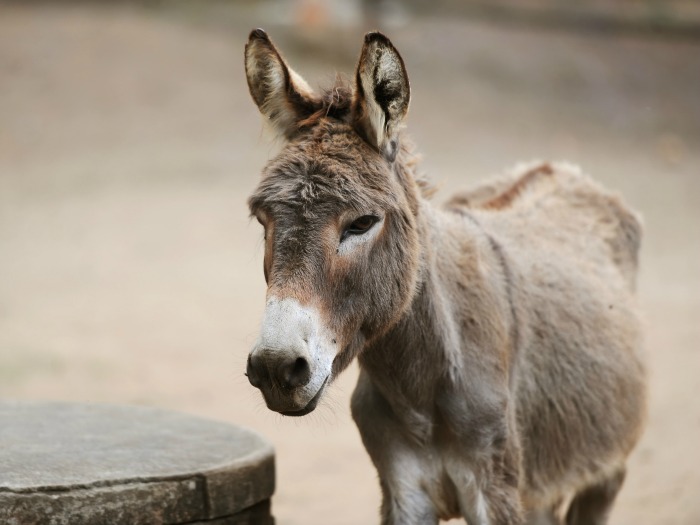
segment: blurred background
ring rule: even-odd
[[[347,402],[358,372],[354,366],[342,376],[317,411],[300,421],[271,414],[243,375],[246,356],[256,336],[264,302],[261,228],[249,220],[246,201],[266,160],[276,151],[249,96],[243,70],[243,47],[251,28],[264,26],[295,69],[313,85],[330,83],[337,71],[352,74],[364,32],[378,27],[387,33],[404,56],[413,86],[408,129],[424,156],[423,168],[442,189],[435,201],[525,159],[565,159],[579,164],[644,215],[646,227],[638,291],[646,322],[651,379],[651,409],[648,430],[632,457],[627,482],[613,515],[612,524],[700,524],[700,93],[700,1],[647,0],[341,1],[168,1],[132,2],[0,2],[0,397],[140,404],[173,409],[245,425],[267,436],[277,449],[278,485],[272,508],[279,525],[354,525],[378,522],[379,487],[350,416]]]

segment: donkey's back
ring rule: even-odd
[[[596,265],[599,269],[616,267],[631,290],[635,289],[638,255],[642,231],[640,218],[617,197],[604,189],[576,166],[564,163],[538,163],[533,165],[516,167],[511,174],[485,183],[470,191],[457,194],[447,204],[448,208],[463,207],[483,216],[497,234],[503,235],[507,242],[517,244],[523,239],[530,247],[533,239],[537,239],[538,249],[542,252],[543,244],[553,251],[565,256],[573,255],[573,264]]]
[[[562,164],[541,164],[515,170],[513,174],[453,197],[447,208],[468,211],[501,246],[510,261],[520,340],[514,387],[523,458],[522,495],[527,508],[557,508],[578,493],[570,512],[591,507],[591,497],[602,505],[614,493],[624,477],[624,462],[643,429],[645,394],[644,370],[639,355],[641,343],[634,294],[641,229],[639,218],[618,199],[573,166]]]

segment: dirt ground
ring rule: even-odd
[[[349,414],[348,402],[357,370],[345,372],[315,414],[293,421],[269,412],[243,375],[245,358],[256,334],[264,299],[260,226],[248,220],[245,202],[265,161],[275,150],[247,93],[242,64],[243,45],[250,27],[267,26],[294,66],[314,84],[338,70],[351,72],[365,28],[354,25],[312,30],[272,25],[269,7],[231,7],[213,16],[194,10],[149,10],[126,5],[57,7],[0,5],[0,397],[147,404],[243,424],[267,436],[277,449],[278,487],[272,504],[279,525],[353,525],[377,522],[379,487]],[[425,156],[424,168],[443,189],[435,200],[443,200],[451,191],[528,158],[565,159],[578,163],[643,213],[646,225],[639,293],[646,321],[651,388],[649,428],[630,461],[629,476],[612,518],[612,524],[698,525],[700,519],[700,135],[700,42],[507,28],[461,19],[409,19],[387,30],[405,58],[414,89],[408,128]]]

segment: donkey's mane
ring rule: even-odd
[[[316,102],[317,109],[310,115],[298,123],[299,130],[315,126],[323,118],[329,117],[344,121],[350,113],[353,101],[354,89],[349,80],[343,74],[337,74],[333,85],[322,89],[321,93]]]
[[[346,122],[350,121],[355,94],[355,89],[351,81],[345,75],[338,73],[332,86],[323,88],[316,101],[317,108],[312,114],[297,123],[299,130],[310,129],[318,125],[322,120],[330,118]],[[436,188],[425,174],[416,169],[422,157],[416,152],[413,143],[405,133],[401,133],[400,148],[396,164],[402,175],[409,175],[417,184],[423,197],[429,200],[436,192]]]

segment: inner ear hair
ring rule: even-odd
[[[276,131],[289,140],[298,132],[298,123],[314,113],[320,106],[320,100],[313,92],[304,79],[288,66],[264,30],[256,29],[250,33],[248,42],[245,47],[245,68],[250,94],[261,112],[271,123]]]
[[[356,127],[369,143],[373,145],[391,162],[395,159],[399,149],[398,134],[408,110],[410,99],[410,85],[404,62],[400,55],[389,39],[378,31],[366,34],[360,58],[356,70],[356,91],[353,106],[353,116]]]

